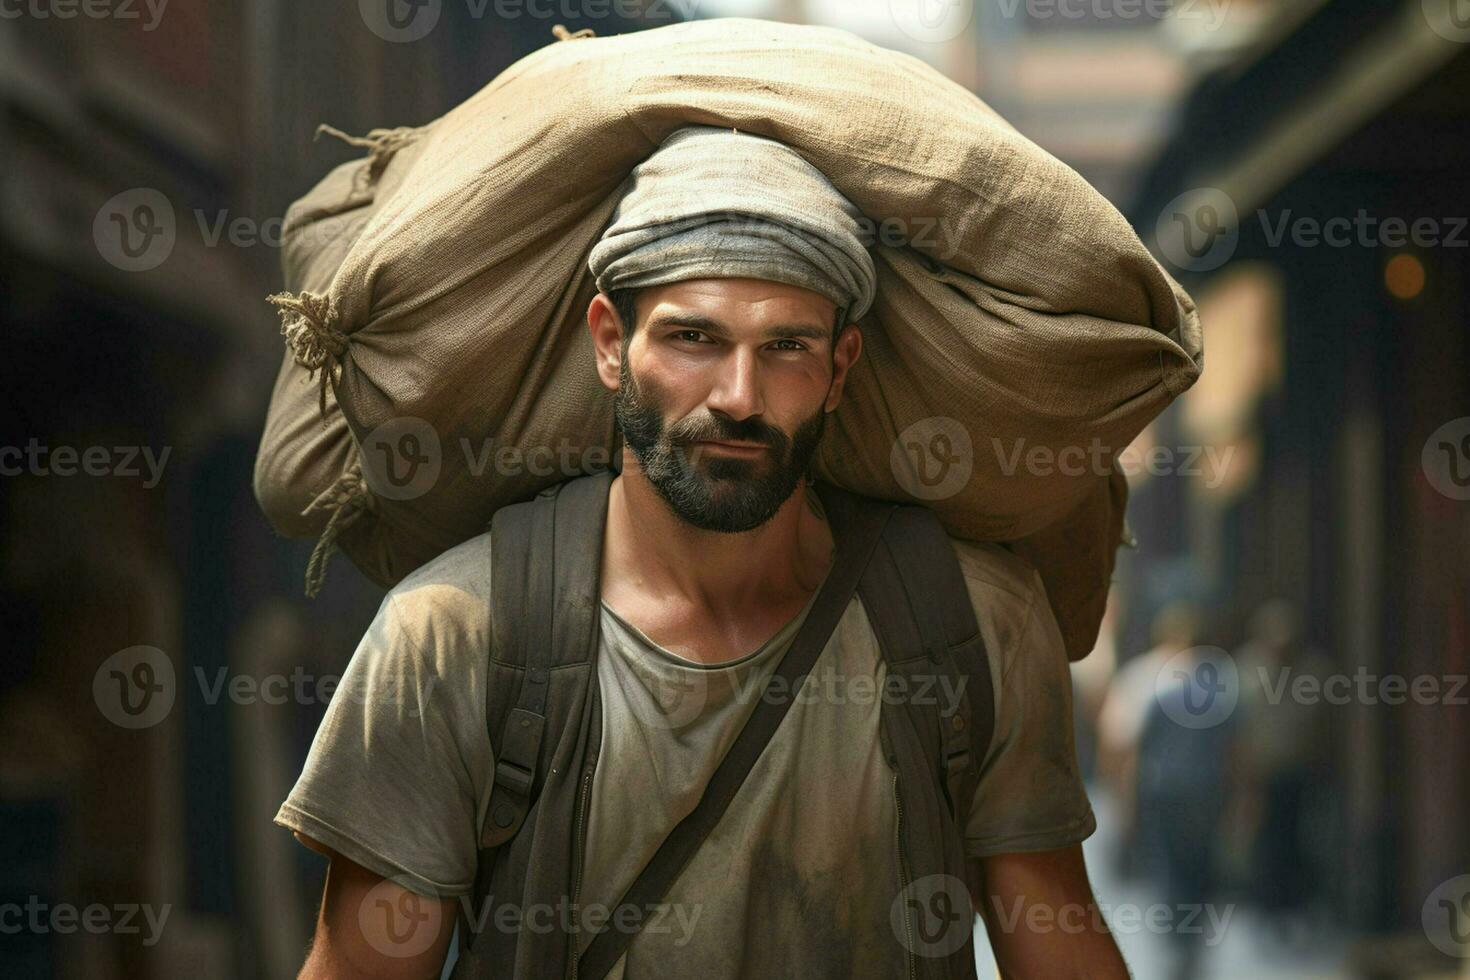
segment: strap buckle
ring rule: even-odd
[[[528,795],[535,775],[531,770],[503,759],[496,764],[496,783],[505,787],[522,796]]]

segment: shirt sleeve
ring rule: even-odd
[[[492,758],[485,718],[485,679],[488,668],[488,598],[478,586],[488,583],[488,547],[466,548],[472,540],[417,571],[388,594],[346,668],[313,741],[301,775],[275,818],[275,822],[322,844],[374,872],[422,894],[445,898],[466,894],[472,889],[477,859],[480,820],[488,806]]]
[[[967,569],[967,580],[990,656],[995,700],[995,729],[981,772],[966,827],[966,852],[973,858],[1001,853],[1051,850],[1079,843],[1095,831],[1096,821],[1083,783],[1076,755],[1070,667],[1063,640],[1038,572],[1022,559],[1007,553],[995,559],[1003,573],[971,574],[972,562]]]

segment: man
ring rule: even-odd
[[[602,704],[601,758],[588,784],[588,826],[577,877],[582,904],[614,906],[672,828],[692,809],[805,618],[832,565],[834,537],[807,472],[823,428],[863,347],[856,323],[872,303],[876,278],[855,207],[797,154],[776,141],[697,125],[678,131],[635,171],[590,264],[600,290],[587,312],[599,380],[612,391],[626,450],[606,503],[596,681]],[[319,732],[302,776],[276,820],[332,859],[315,937],[302,977],[434,977],[443,963],[458,902],[474,888],[479,833],[491,804],[494,767],[484,711],[492,540],[483,534],[429,563],[391,591],[350,665]],[[896,849],[896,781],[877,739],[884,664],[860,600],[851,600],[811,674],[816,697],[798,697],[728,809],[664,897],[672,914],[639,930],[608,977],[889,977],[909,972],[914,941],[891,926],[905,872]],[[1067,658],[1037,572],[1000,546],[954,543],[991,660],[997,724],[964,835],[977,899],[1006,977],[1127,977],[1094,903],[1078,845],[1095,827],[1074,760]]]

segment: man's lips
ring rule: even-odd
[[[766,444],[758,443],[722,441],[699,441],[694,444],[701,450],[720,452],[738,455],[754,455],[765,451],[769,448]]]

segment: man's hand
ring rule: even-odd
[[[438,980],[454,928],[455,906],[453,900],[439,900],[420,896],[313,841],[302,838],[303,842],[332,858],[311,950],[297,980]]]
[[[994,855],[971,863],[971,896],[984,919],[1001,977],[1011,980],[1129,980],[1128,970],[1096,904],[1086,873],[1081,845],[1051,851]]]

